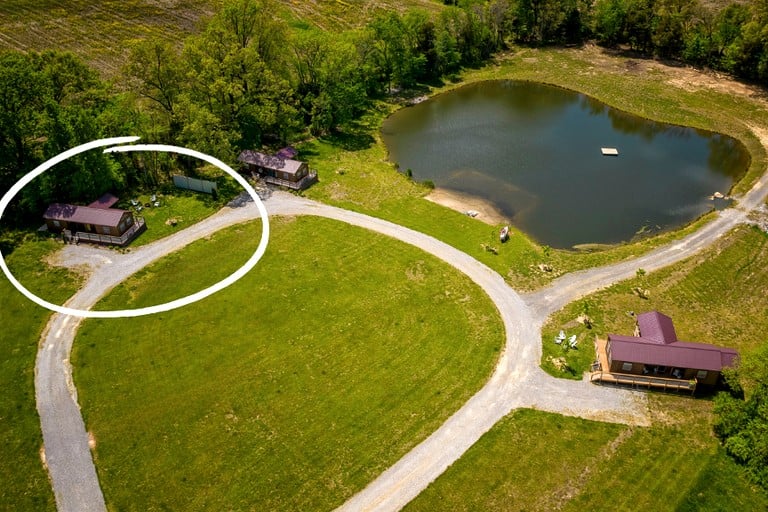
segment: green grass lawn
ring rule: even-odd
[[[598,464],[602,448],[628,428],[620,425],[593,422],[530,410],[518,410],[501,420],[441,476],[404,509],[410,511],[433,511],[437,510],[466,511],[491,510],[554,510],[559,503],[559,495],[568,488],[586,467]]]
[[[0,337],[0,444],[0,510],[31,511],[55,510],[54,497],[40,458],[42,443],[39,420],[35,406],[34,377],[34,365],[40,335],[51,313],[27,300],[2,276],[0,280],[0,309],[4,321]],[[28,242],[15,250],[7,259],[8,266],[20,282],[39,296],[58,303],[63,302],[77,289],[78,279],[64,270],[50,268],[42,263],[43,256],[58,246],[53,241]]]
[[[261,236],[261,219],[253,222],[232,226],[225,233],[217,232],[210,236],[187,245],[184,250],[171,253],[163,258],[163,264],[150,265],[140,270],[110,292],[110,299],[96,304],[93,309],[100,310],[122,309],[129,306],[136,307],[136,301],[140,296],[143,306],[161,304],[187,296],[211,286],[230,275],[246,262],[256,249]],[[210,253],[213,243],[223,255]],[[230,245],[239,247],[233,254],[227,254]]]
[[[640,275],[574,302],[552,316],[542,329],[543,345],[542,367],[552,375],[579,379],[594,359],[594,338],[612,333],[631,335],[634,329],[634,320],[626,312],[631,311],[638,313],[657,310],[671,316],[680,339],[729,346],[745,353],[768,341],[768,301],[765,294],[768,289],[768,235],[753,227],[741,226],[719,240],[712,248],[683,262],[650,274]],[[563,354],[563,349],[551,341],[561,328],[580,337],[579,348]],[[548,358],[564,355],[573,372],[561,372],[554,368]],[[585,311],[594,321],[593,327],[588,329],[574,320]],[[638,287],[650,291],[649,299],[641,298],[632,290]]]
[[[747,483],[741,469],[727,457],[711,435],[709,404],[704,402],[690,404],[691,400],[673,397],[663,397],[652,405],[659,413],[672,410],[675,417],[650,428],[636,428],[590,421],[529,410],[516,410],[492,428],[467,453],[406,507],[407,511],[453,510],[568,511],[599,510],[741,511],[764,510],[768,503],[765,493]]]
[[[132,242],[129,247],[138,247],[175,233],[193,225],[216,212],[223,205],[208,194],[199,193],[174,188],[172,193],[157,193],[155,196],[160,205],[156,207],[150,202],[151,194],[146,193],[123,199],[118,206],[122,208],[132,210],[136,215],[145,218],[147,229]],[[131,199],[138,201],[142,207],[140,212],[129,203]]]
[[[652,396],[650,409],[657,416],[653,427],[636,429],[615,451],[613,456],[605,460],[594,470],[594,474],[563,510],[576,511],[602,508],[607,502],[619,510],[626,509],[640,510],[645,509],[687,511],[742,511],[765,510],[768,506],[768,494],[750,483],[742,469],[726,454],[712,433],[712,410],[710,401],[670,396]]]
[[[73,357],[74,374],[87,427],[96,437],[95,459],[108,506],[117,510],[212,510],[227,509],[288,510],[329,509],[337,506],[426,437],[475,392],[489,377],[503,342],[503,330],[492,302],[466,277],[427,254],[386,237],[329,220],[303,217],[273,220],[270,247],[257,268],[227,290],[182,310],[136,319],[87,321],[76,339]],[[202,288],[203,271],[189,270],[193,260],[231,271],[249,256],[258,238],[243,235],[250,225],[228,229],[180,256],[161,261],[150,273],[130,281],[105,300],[103,308],[138,307]]]

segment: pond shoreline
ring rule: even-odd
[[[424,198],[429,201],[463,213],[473,210],[479,213],[474,218],[485,223],[490,225],[511,224],[511,221],[490,201],[477,196],[470,195],[445,188],[437,187]]]
[[[430,196],[433,201],[459,211],[477,210],[488,224],[499,224],[513,216],[516,226],[537,241],[560,249],[586,244],[614,244],[634,237],[638,226],[658,226],[669,229],[681,227],[708,211],[712,205],[704,199],[716,190],[730,189],[748,165],[750,156],[739,139],[705,130],[650,120],[623,112],[581,93],[550,85],[514,80],[491,80],[474,82],[390,115],[382,124],[381,136],[391,160],[411,170],[418,180],[427,180],[450,192],[449,197]],[[607,158],[601,148],[618,148],[622,156]]]

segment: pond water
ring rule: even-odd
[[[431,180],[438,187],[473,195],[492,203],[518,227],[542,243],[563,249],[584,243],[615,243],[632,239],[639,232],[655,232],[679,227],[713,208],[714,202],[707,198],[717,191],[726,193],[749,165],[749,156],[742,144],[729,136],[645,120],[610,107],[582,94],[537,83],[509,81],[488,81],[465,86],[396,112],[383,123],[382,135],[392,161],[398,163],[401,171],[411,169],[415,180]],[[601,147],[617,148],[619,156],[602,156]]]

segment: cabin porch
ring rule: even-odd
[[[697,379],[682,379],[661,377],[652,375],[644,375],[610,372],[610,364],[607,352],[607,348],[608,340],[598,338],[595,343],[596,353],[596,361],[593,363],[589,377],[590,382],[605,383],[619,385],[628,385],[634,388],[642,388],[680,391],[681,390],[689,391],[694,394],[697,384]]]
[[[65,228],[62,232],[62,236],[65,242],[70,243],[88,242],[105,245],[116,245],[122,247],[127,245],[135,238],[146,230],[146,224],[143,217],[135,217],[135,222],[120,236],[115,236],[97,233],[80,231],[72,231]]]

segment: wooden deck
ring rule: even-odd
[[[143,217],[136,217],[133,225],[120,237],[103,234],[83,232],[77,232],[73,233],[68,230],[63,230],[62,235],[66,243],[73,243],[86,242],[107,245],[116,245],[122,247],[127,245],[140,234],[146,230],[146,225]]]
[[[275,185],[292,189],[293,190],[302,190],[307,188],[313,184],[318,180],[316,172],[312,172],[298,181],[294,181],[286,180],[271,176],[261,175],[259,176],[264,182]]]
[[[592,366],[592,370],[589,377],[590,382],[595,382],[601,384],[609,384],[630,386],[636,388],[656,389],[666,391],[670,390],[679,391],[681,390],[690,391],[692,395],[695,391],[697,383],[694,378],[693,381],[641,375],[618,373],[612,373],[607,371],[610,367],[606,351],[607,339],[598,339],[596,341],[596,362]]]

